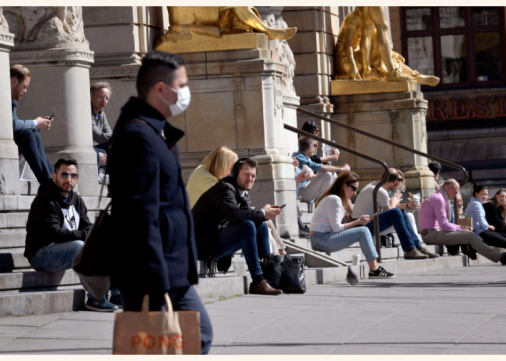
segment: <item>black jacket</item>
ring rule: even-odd
[[[202,195],[192,209],[195,222],[195,228],[197,245],[199,254],[199,259],[204,260],[209,260],[213,258],[215,251],[215,247],[216,241],[220,227],[227,223],[234,225],[246,220],[251,220],[256,223],[265,221],[264,213],[260,210],[252,210],[249,199],[241,197],[235,178],[231,177],[225,177]]]
[[[67,202],[65,202],[57,187],[52,181],[48,181],[40,186],[37,195],[31,205],[26,228],[27,232],[24,256],[30,261],[37,251],[43,247],[52,243],[62,243],[77,240],[85,240],[87,234],[91,227],[91,223],[87,215],[87,209],[81,197],[76,193],[71,191]]]
[[[486,219],[489,224],[495,227],[495,231],[497,232],[506,233],[506,225],[500,214],[500,210],[495,205],[493,201],[491,201],[483,204],[483,205],[485,212]]]
[[[198,283],[196,260],[197,255],[193,231],[193,223],[187,195],[181,175],[181,166],[177,158],[176,142],[184,135],[182,131],[171,126],[158,111],[145,102],[132,96],[123,108],[113,134],[112,145],[108,160],[112,201],[111,217],[116,236],[113,241],[116,256],[112,261],[111,283],[119,289],[143,292],[161,292]],[[134,118],[144,120],[141,122],[125,123]],[[163,129],[166,140],[159,134]]]

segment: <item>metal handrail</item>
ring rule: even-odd
[[[329,118],[320,115],[302,108],[298,106],[297,110],[301,112],[316,118],[326,121],[330,123],[366,136],[380,141],[393,146],[404,150],[424,157],[456,169],[462,172],[463,176],[463,181],[459,183],[462,188],[466,184],[469,178],[467,172],[465,168],[459,165],[441,158],[434,156],[397,143],[391,141],[370,133],[364,131],[349,125],[341,123]],[[457,200],[455,197],[454,202],[454,210],[455,220],[457,220],[459,215],[458,212],[458,207]]]
[[[304,131],[291,126],[284,123],[284,128],[297,134],[311,138],[320,142],[331,146],[348,152],[354,155],[365,159],[378,164],[384,168],[384,176],[382,180],[376,185],[373,191],[373,206],[376,211],[377,208],[377,193],[379,189],[382,185],[386,183],[389,177],[389,169],[386,163],[383,161],[365,154],[358,151],[341,145]],[[376,246],[377,251],[379,256],[377,260],[379,262],[381,262],[381,242],[379,228],[379,223],[378,212],[375,212],[373,216],[374,228],[374,235]]]

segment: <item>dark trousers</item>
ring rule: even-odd
[[[252,221],[248,220],[235,225],[228,225],[220,231],[218,238],[217,247],[214,258],[217,259],[230,255],[242,249],[246,263],[252,278],[262,274],[262,272],[259,260],[259,256],[266,256],[270,254],[269,239],[269,232],[266,222],[262,222],[258,225]]]
[[[194,287],[190,286],[182,288],[172,289],[168,291],[169,296],[174,310],[190,310],[199,311],[200,315],[201,331],[201,354],[208,354],[211,347],[213,336],[213,331],[211,322],[208,314]],[[141,310],[144,296],[144,294],[136,291],[120,290],[122,299],[123,311],[132,311],[137,312]],[[149,295],[149,307],[150,311],[167,311],[164,295],[166,293],[155,293]]]
[[[23,155],[32,170],[38,181],[41,184],[50,179],[53,168],[45,153],[42,140],[38,131],[28,129],[21,130],[14,133],[14,140],[19,149],[19,153]]]
[[[506,237],[504,234],[486,230],[477,235],[482,238],[485,243],[490,246],[498,247],[502,248],[506,248]]]
[[[393,226],[399,237],[402,249],[406,252],[411,250],[414,248],[421,249],[422,247],[418,237],[412,227],[405,211],[398,208],[393,208],[378,214],[380,228],[380,233],[391,226]],[[372,235],[374,235],[374,222],[372,221],[365,226],[370,230]]]
[[[105,143],[95,145],[94,148],[95,151],[97,155],[97,162],[98,170],[99,170],[106,167],[106,165],[100,165],[99,162],[99,153],[103,153],[107,155],[107,151],[109,146],[109,142],[105,142]]]

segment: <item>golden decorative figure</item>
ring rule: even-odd
[[[176,43],[180,41],[186,42],[195,41],[198,43],[197,47],[202,47],[206,50],[224,50],[224,46],[229,46],[233,47],[241,44],[221,44],[217,42],[213,43],[212,41],[206,45],[201,43],[206,39],[210,41],[209,37],[220,39],[222,35],[250,33],[255,32],[266,34],[270,40],[287,40],[292,38],[295,34],[297,30],[295,27],[283,29],[273,28],[265,24],[262,20],[258,12],[254,7],[246,6],[228,6],[224,7],[210,6],[201,7],[195,6],[175,6],[168,7],[170,28],[168,32],[159,39],[155,47],[158,50],[165,50],[170,48],[170,44],[163,46],[164,43]],[[212,49],[208,49],[212,44],[216,44],[216,48]]]
[[[388,25],[383,7],[356,7],[354,11],[345,18],[341,26],[335,48],[335,67],[336,79],[369,80],[375,80],[391,82],[398,81],[415,80],[419,83],[434,86],[438,84],[440,79],[434,76],[420,74],[406,65],[405,60],[401,55],[391,50],[388,34]]]

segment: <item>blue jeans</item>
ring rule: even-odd
[[[81,249],[84,245],[84,242],[80,240],[71,241],[62,243],[52,243],[41,248],[37,252],[30,261],[30,265],[37,271],[54,272],[67,270],[72,268],[73,261]],[[113,295],[118,293],[115,289],[111,288],[111,294]],[[94,299],[89,292],[88,291],[88,299]]]
[[[41,184],[52,178],[51,173],[53,173],[53,168],[45,153],[43,143],[40,135],[38,131],[30,129],[25,129],[15,132],[14,133],[14,140],[19,149],[19,153],[23,155],[38,181]]]
[[[268,225],[264,222],[257,226],[253,221],[247,220],[235,225],[228,225],[219,232],[217,247],[214,258],[217,259],[230,255],[242,249],[246,263],[252,278],[262,274],[262,272],[259,260],[259,256],[266,256],[270,254]]]
[[[178,288],[169,290],[168,293],[174,310],[192,310],[199,311],[200,315],[201,339],[201,354],[207,354],[211,347],[213,336],[213,331],[211,322],[208,314],[194,287],[190,286],[188,287]],[[144,293],[137,291],[121,290],[121,294],[123,311],[132,311],[137,312],[141,310],[144,296]],[[150,311],[167,311],[166,305],[163,292],[159,293],[150,293],[149,306]]]
[[[345,230],[341,232],[315,232],[310,237],[311,245],[313,250],[330,253],[338,251],[346,248],[357,242],[359,242],[361,249],[365,256],[367,261],[371,261],[379,257],[375,248],[371,233],[367,227],[360,226]]]
[[[414,231],[410,223],[406,212],[397,208],[393,208],[378,214],[380,228],[380,233],[389,227],[393,226],[399,237],[402,249],[406,252],[411,250],[414,248],[421,249],[422,247],[418,237]],[[374,234],[374,222],[372,221],[365,225],[368,227],[372,234]]]
[[[100,144],[94,146],[94,149],[97,155],[97,162],[98,170],[99,170],[106,167],[106,165],[101,165],[99,164],[99,160],[100,158],[99,153],[102,153],[107,155],[107,151],[109,146],[109,142],[104,143]]]

